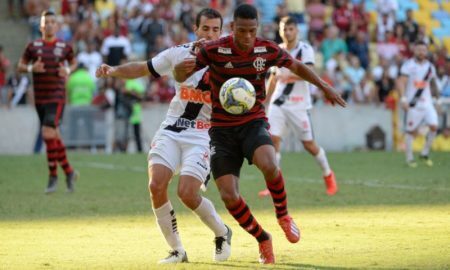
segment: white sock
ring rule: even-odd
[[[175,213],[170,201],[169,201],[157,209],[153,209],[156,217],[159,228],[165,239],[167,243],[171,248],[173,250],[184,251],[179,235],[177,228],[177,223]]]
[[[210,228],[214,233],[216,237],[224,236],[227,232],[227,228],[225,226],[223,222],[217,213],[211,201],[204,197],[202,197],[202,200],[200,204],[194,211],[204,224]]]
[[[421,155],[424,156],[428,156],[430,152],[430,149],[432,145],[433,141],[436,136],[437,131],[432,131],[430,130],[427,134],[426,138],[426,142],[422,151]]]
[[[324,177],[330,175],[331,171],[324,149],[321,147],[320,146],[318,154],[315,157],[316,160],[319,165],[322,169]]]
[[[280,152],[276,152],[276,160],[278,167],[280,166],[281,158],[281,153]]]
[[[414,136],[408,133],[406,133],[405,136],[405,143],[406,161],[409,162],[410,162],[414,160],[413,150],[412,145],[413,144]]]

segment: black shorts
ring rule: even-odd
[[[64,110],[64,104],[65,103],[62,102],[58,103],[52,103],[40,104],[36,104],[36,108],[38,116],[40,121],[40,125],[43,126],[54,127],[58,127],[61,123],[62,117]]]
[[[237,127],[214,127],[210,128],[209,132],[211,140],[211,169],[214,179],[216,179],[224,175],[231,174],[239,177],[244,158],[248,159],[248,164],[252,164],[253,155],[255,150],[260,146],[265,145],[273,145],[268,129],[269,125],[265,119],[258,119]]]

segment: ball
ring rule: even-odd
[[[228,113],[236,115],[243,114],[251,110],[255,103],[256,99],[256,93],[254,88],[252,84],[247,80],[239,77],[235,77],[228,80],[221,85],[219,96],[220,102],[225,111],[229,112]]]

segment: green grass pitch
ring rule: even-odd
[[[256,241],[239,227],[224,208],[213,182],[205,195],[212,200],[226,223],[233,229],[232,256],[227,262],[217,263],[212,262],[213,234],[175,197],[176,179],[171,183],[170,195],[177,214],[180,234],[191,263],[164,267],[157,265],[156,261],[166,256],[168,248],[157,228],[148,197],[145,155],[97,155],[69,153],[69,158],[82,175],[73,194],[66,194],[64,179],[60,179],[58,193],[49,196],[43,194],[47,176],[45,156],[0,156],[0,269],[242,269],[450,269],[450,154],[434,153],[435,166],[431,169],[422,164],[416,169],[406,168],[403,153],[372,152],[368,153],[329,153],[329,160],[336,173],[340,186],[340,192],[334,197],[327,197],[319,169],[312,158],[306,154],[284,154],[282,162],[283,171],[286,179],[290,212],[302,230],[302,238],[299,244],[290,244],[285,238],[275,219],[272,203],[269,198],[259,199],[256,192],[264,187],[261,174],[253,167],[244,166],[240,186],[243,194],[259,222],[273,235],[276,262],[275,266],[262,266],[257,263],[258,252]]]

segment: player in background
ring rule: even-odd
[[[433,166],[433,163],[429,156],[432,144],[437,132],[438,118],[436,110],[433,103],[433,96],[438,96],[435,80],[436,76],[436,71],[434,66],[427,58],[428,52],[427,45],[423,42],[417,42],[414,47],[414,57],[406,61],[402,66],[400,70],[400,77],[398,81],[398,88],[400,92],[402,106],[405,111],[406,120],[405,125],[406,162],[409,167],[418,167],[414,158],[412,146],[414,138],[417,134],[418,129],[423,122],[429,127],[429,129],[424,147],[420,155],[420,159],[424,161],[427,166]]]
[[[32,74],[34,86],[34,96],[35,104],[40,123],[41,132],[46,146],[49,175],[48,185],[45,191],[48,194],[56,191],[58,179],[57,174],[57,166],[59,162],[66,175],[67,192],[74,192],[74,182],[77,178],[78,174],[69,163],[66,154],[66,149],[61,137],[59,128],[63,114],[66,100],[65,82],[69,74],[76,69],[77,63],[72,48],[69,44],[59,40],[56,38],[57,24],[55,13],[51,11],[44,11],[41,16],[40,27],[42,38],[29,43],[26,48],[18,64],[18,71],[23,73],[27,72]]]
[[[310,89],[311,85],[298,76],[294,74],[287,68],[278,68],[276,72],[271,74],[268,81],[267,98],[271,100],[268,110],[268,116],[270,127],[270,132],[276,153],[276,159],[279,167],[281,158],[280,147],[282,138],[286,133],[288,127],[291,127],[302,143],[304,147],[315,159],[318,164],[321,168],[328,195],[333,195],[338,191],[334,173],[331,169],[324,149],[316,144],[313,137],[313,132],[309,112],[312,107]],[[288,51],[290,55],[303,63],[312,69],[315,61],[313,48],[308,44],[299,40],[299,32],[296,20],[292,17],[286,16],[280,20],[279,27],[279,32],[283,42],[280,47]],[[271,193],[267,189],[259,192],[259,196],[267,196]]]
[[[187,256],[178,233],[175,212],[168,197],[167,190],[172,177],[179,168],[180,172],[178,187],[178,195],[182,202],[196,214],[215,234],[215,243],[214,260],[219,261],[227,260],[231,252],[231,229],[225,225],[217,213],[211,201],[199,195],[199,188],[208,180],[210,169],[210,154],[208,130],[210,126],[211,104],[209,77],[208,70],[205,68],[198,71],[185,82],[176,84],[176,94],[172,100],[165,120],[153,139],[148,161],[149,189],[153,210],[162,233],[171,249],[169,256],[158,263],[170,263],[187,262]],[[167,49],[148,61],[132,63],[114,67],[103,64],[99,67],[96,73],[96,77],[108,77],[133,78],[151,75],[156,78],[163,76],[171,76],[175,68],[182,70],[184,66],[183,59],[192,55],[195,43],[190,43]],[[207,8],[198,13],[194,27],[197,39],[215,40],[220,37],[222,29],[222,17],[216,10]]]
[[[179,81],[184,81],[191,74],[208,66],[210,75],[212,103],[211,127],[209,131],[211,139],[211,168],[222,199],[229,213],[236,219],[240,226],[257,240],[259,247],[261,263],[270,264],[275,262],[271,235],[263,229],[251,212],[249,207],[239,192],[239,175],[245,157],[250,164],[255,164],[263,174],[268,188],[272,197],[278,222],[290,243],[297,243],[300,239],[300,231],[288,212],[287,199],[283,176],[277,164],[275,151],[268,130],[264,107],[262,103],[265,98],[265,76],[271,66],[286,67],[296,74],[318,86],[324,93],[331,103],[345,106],[345,101],[333,91],[331,87],[305,65],[291,57],[287,52],[272,41],[256,37],[258,26],[258,13],[254,6],[247,4],[242,4],[235,9],[231,26],[233,34],[211,42],[205,43],[196,55],[196,59],[185,59],[186,66],[191,66],[192,70],[188,72],[176,72],[175,78]],[[219,92],[223,83],[232,77],[241,77],[247,79],[254,85],[256,92],[256,101],[254,107],[247,113],[240,115],[233,115],[226,112],[222,107],[219,100]]]

